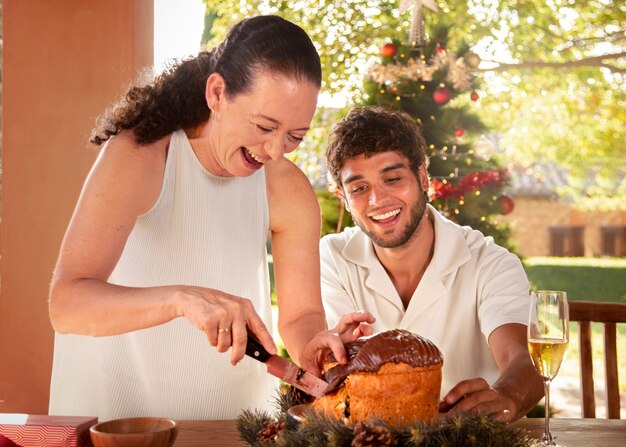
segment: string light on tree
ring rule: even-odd
[[[474,157],[484,161],[488,161],[494,156],[495,148],[493,142],[484,136],[480,136],[479,138],[475,140],[473,146],[472,153]]]

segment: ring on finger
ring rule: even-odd
[[[218,333],[228,333],[230,330],[230,328],[220,328],[219,330],[218,328]]]

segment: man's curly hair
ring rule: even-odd
[[[375,106],[353,108],[347,116],[336,125],[329,136],[329,142],[326,153],[327,167],[337,187],[341,187],[340,171],[347,160],[363,154],[368,158],[382,152],[397,151],[408,158],[411,168],[415,174],[422,163],[428,163],[426,142],[416,121],[405,112],[391,107]]]
[[[178,129],[193,127],[209,118],[210,112],[205,99],[205,88],[208,77],[216,71],[225,79],[227,97],[232,100],[236,95],[250,91],[255,73],[264,69],[300,80],[308,80],[318,87],[321,86],[321,67],[319,55],[306,32],[296,25],[278,16],[267,15],[244,19],[233,26],[222,43],[212,50],[200,52],[197,56],[185,59],[162,73],[151,84],[131,87],[122,100],[105,112],[98,120],[96,128],[92,132],[90,141],[99,145],[123,130],[132,129],[138,143],[144,145],[154,142]]]

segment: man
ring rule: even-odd
[[[337,125],[331,134],[327,155],[328,167],[339,193],[357,226],[345,229],[342,233],[325,236],[320,243],[322,267],[322,294],[330,328],[345,313],[359,310],[371,312],[377,320],[371,325],[376,332],[397,328],[409,330],[433,341],[444,355],[441,411],[484,412],[508,422],[524,416],[543,396],[542,381],[533,368],[527,349],[526,330],[529,302],[529,284],[519,258],[470,227],[462,227],[440,215],[428,202],[429,178],[427,170],[426,144],[414,120],[407,114],[395,109],[373,106],[355,109]]]

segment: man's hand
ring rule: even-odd
[[[440,413],[457,412],[476,412],[493,415],[496,419],[508,422],[514,421],[524,416],[543,397],[543,382],[533,366],[526,346],[526,329],[525,325],[509,323],[501,326],[494,330],[489,338],[489,344],[500,373],[498,380],[491,386],[482,378],[475,378],[461,381],[449,391],[440,405]]]
[[[368,325],[375,321],[373,315],[368,312],[353,312],[343,315],[335,328],[318,333],[306,346],[301,357],[301,362],[300,366],[305,370],[321,377],[321,367],[327,355],[331,350],[334,354],[336,359],[341,363],[346,363],[348,360],[344,345],[347,342],[353,341],[362,336],[373,334],[373,329]]]
[[[451,389],[440,403],[439,408],[440,415],[443,417],[459,412],[466,413],[470,412],[480,414],[486,414],[493,415],[496,419],[511,423],[516,412],[514,402],[504,396],[495,389],[490,386],[483,378],[475,378],[462,381]]]

